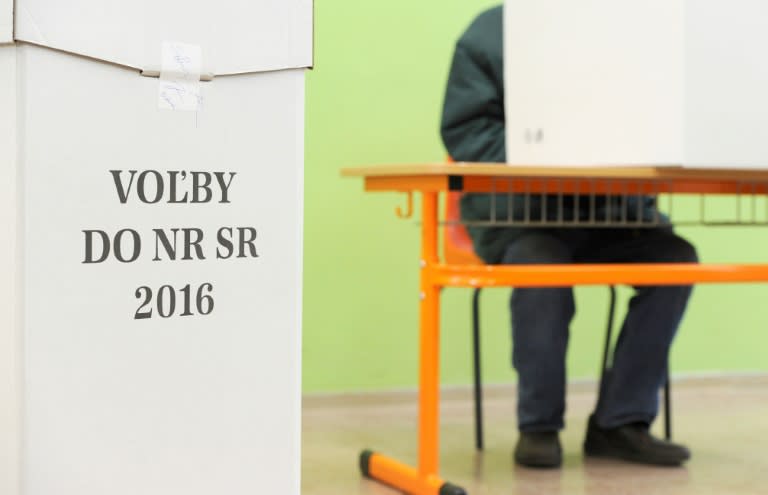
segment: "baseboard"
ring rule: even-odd
[[[308,408],[344,405],[348,406],[377,404],[382,405],[414,404],[418,397],[418,391],[414,388],[406,389],[391,389],[371,391],[358,391],[303,394],[303,407]],[[759,371],[749,372],[725,372],[709,371],[702,372],[673,374],[672,379],[674,388],[691,388],[716,385],[768,387],[768,372]],[[451,385],[441,387],[441,401],[464,401],[472,398],[472,385]],[[483,396],[488,399],[513,397],[516,391],[516,384],[496,384],[483,385]],[[569,393],[595,393],[598,380],[592,378],[572,379],[568,385]]]

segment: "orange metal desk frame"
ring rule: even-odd
[[[454,190],[469,192],[509,192],[583,194],[706,194],[768,194],[768,171],[693,169],[674,167],[513,167],[500,164],[458,164],[376,166],[342,169],[342,176],[364,178],[366,191],[392,191],[408,193],[408,209],[412,209],[412,193],[421,193],[420,350],[418,467],[414,468],[386,456],[368,451],[361,454],[361,470],[370,477],[413,495],[443,495],[464,494],[464,490],[441,479],[439,475],[439,332],[440,292],[443,287],[555,287],[579,285],[683,285],[701,283],[749,282],[768,281],[768,264],[606,264],[487,266],[452,265],[441,262],[438,253],[438,194]]]

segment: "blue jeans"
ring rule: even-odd
[[[652,423],[657,414],[659,390],[664,381],[669,351],[691,293],[691,286],[636,287],[615,348],[612,367],[602,388],[594,414],[599,427],[610,428],[634,422]],[[572,287],[558,288],[523,288],[514,290],[511,299],[513,346],[513,363],[518,375],[518,427],[523,432],[560,430],[564,425],[566,372],[565,363],[570,324],[575,312]],[[620,263],[647,262],[698,262],[695,248],[668,228],[638,229],[530,229],[506,247],[503,264]]]

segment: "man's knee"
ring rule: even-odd
[[[564,264],[571,263],[573,259],[570,248],[561,240],[554,236],[549,234],[537,232],[523,235],[508,246],[502,259],[502,264]]]
[[[664,249],[662,254],[664,258],[663,262],[686,263],[697,263],[699,260],[696,249],[690,242],[683,238],[676,235],[669,236],[669,241],[665,244]]]

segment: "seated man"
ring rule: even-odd
[[[687,286],[662,287],[637,287],[619,336],[610,373],[601,388],[599,399],[588,423],[584,449],[586,455],[616,458],[650,464],[679,465],[691,456],[685,447],[651,437],[649,427],[657,415],[659,390],[665,380],[668,353],[692,290]],[[512,360],[518,375],[518,426],[520,433],[514,456],[518,464],[535,467],[558,467],[562,458],[558,433],[564,426],[566,373],[565,360],[570,324],[575,312],[572,288],[527,288],[513,290],[511,301],[513,348]],[[505,162],[505,127],[502,44],[502,7],[496,7],[480,15],[460,38],[456,46],[446,91],[441,128],[443,142],[455,161]],[[468,226],[477,254],[490,264],[538,263],[570,263],[697,262],[696,250],[668,226],[640,228],[522,228]],[[506,219],[509,210],[517,219],[537,211],[540,219],[555,214],[562,205],[564,218],[585,217],[593,207],[600,219],[610,219],[626,213],[629,220],[654,219],[655,199],[648,197],[635,198],[597,197],[595,202],[568,196],[561,204],[556,197],[531,197],[527,206],[518,194],[508,206],[508,195],[498,195],[493,202],[487,194],[465,194],[460,204],[463,220],[490,220],[492,205],[497,210],[493,218]]]

